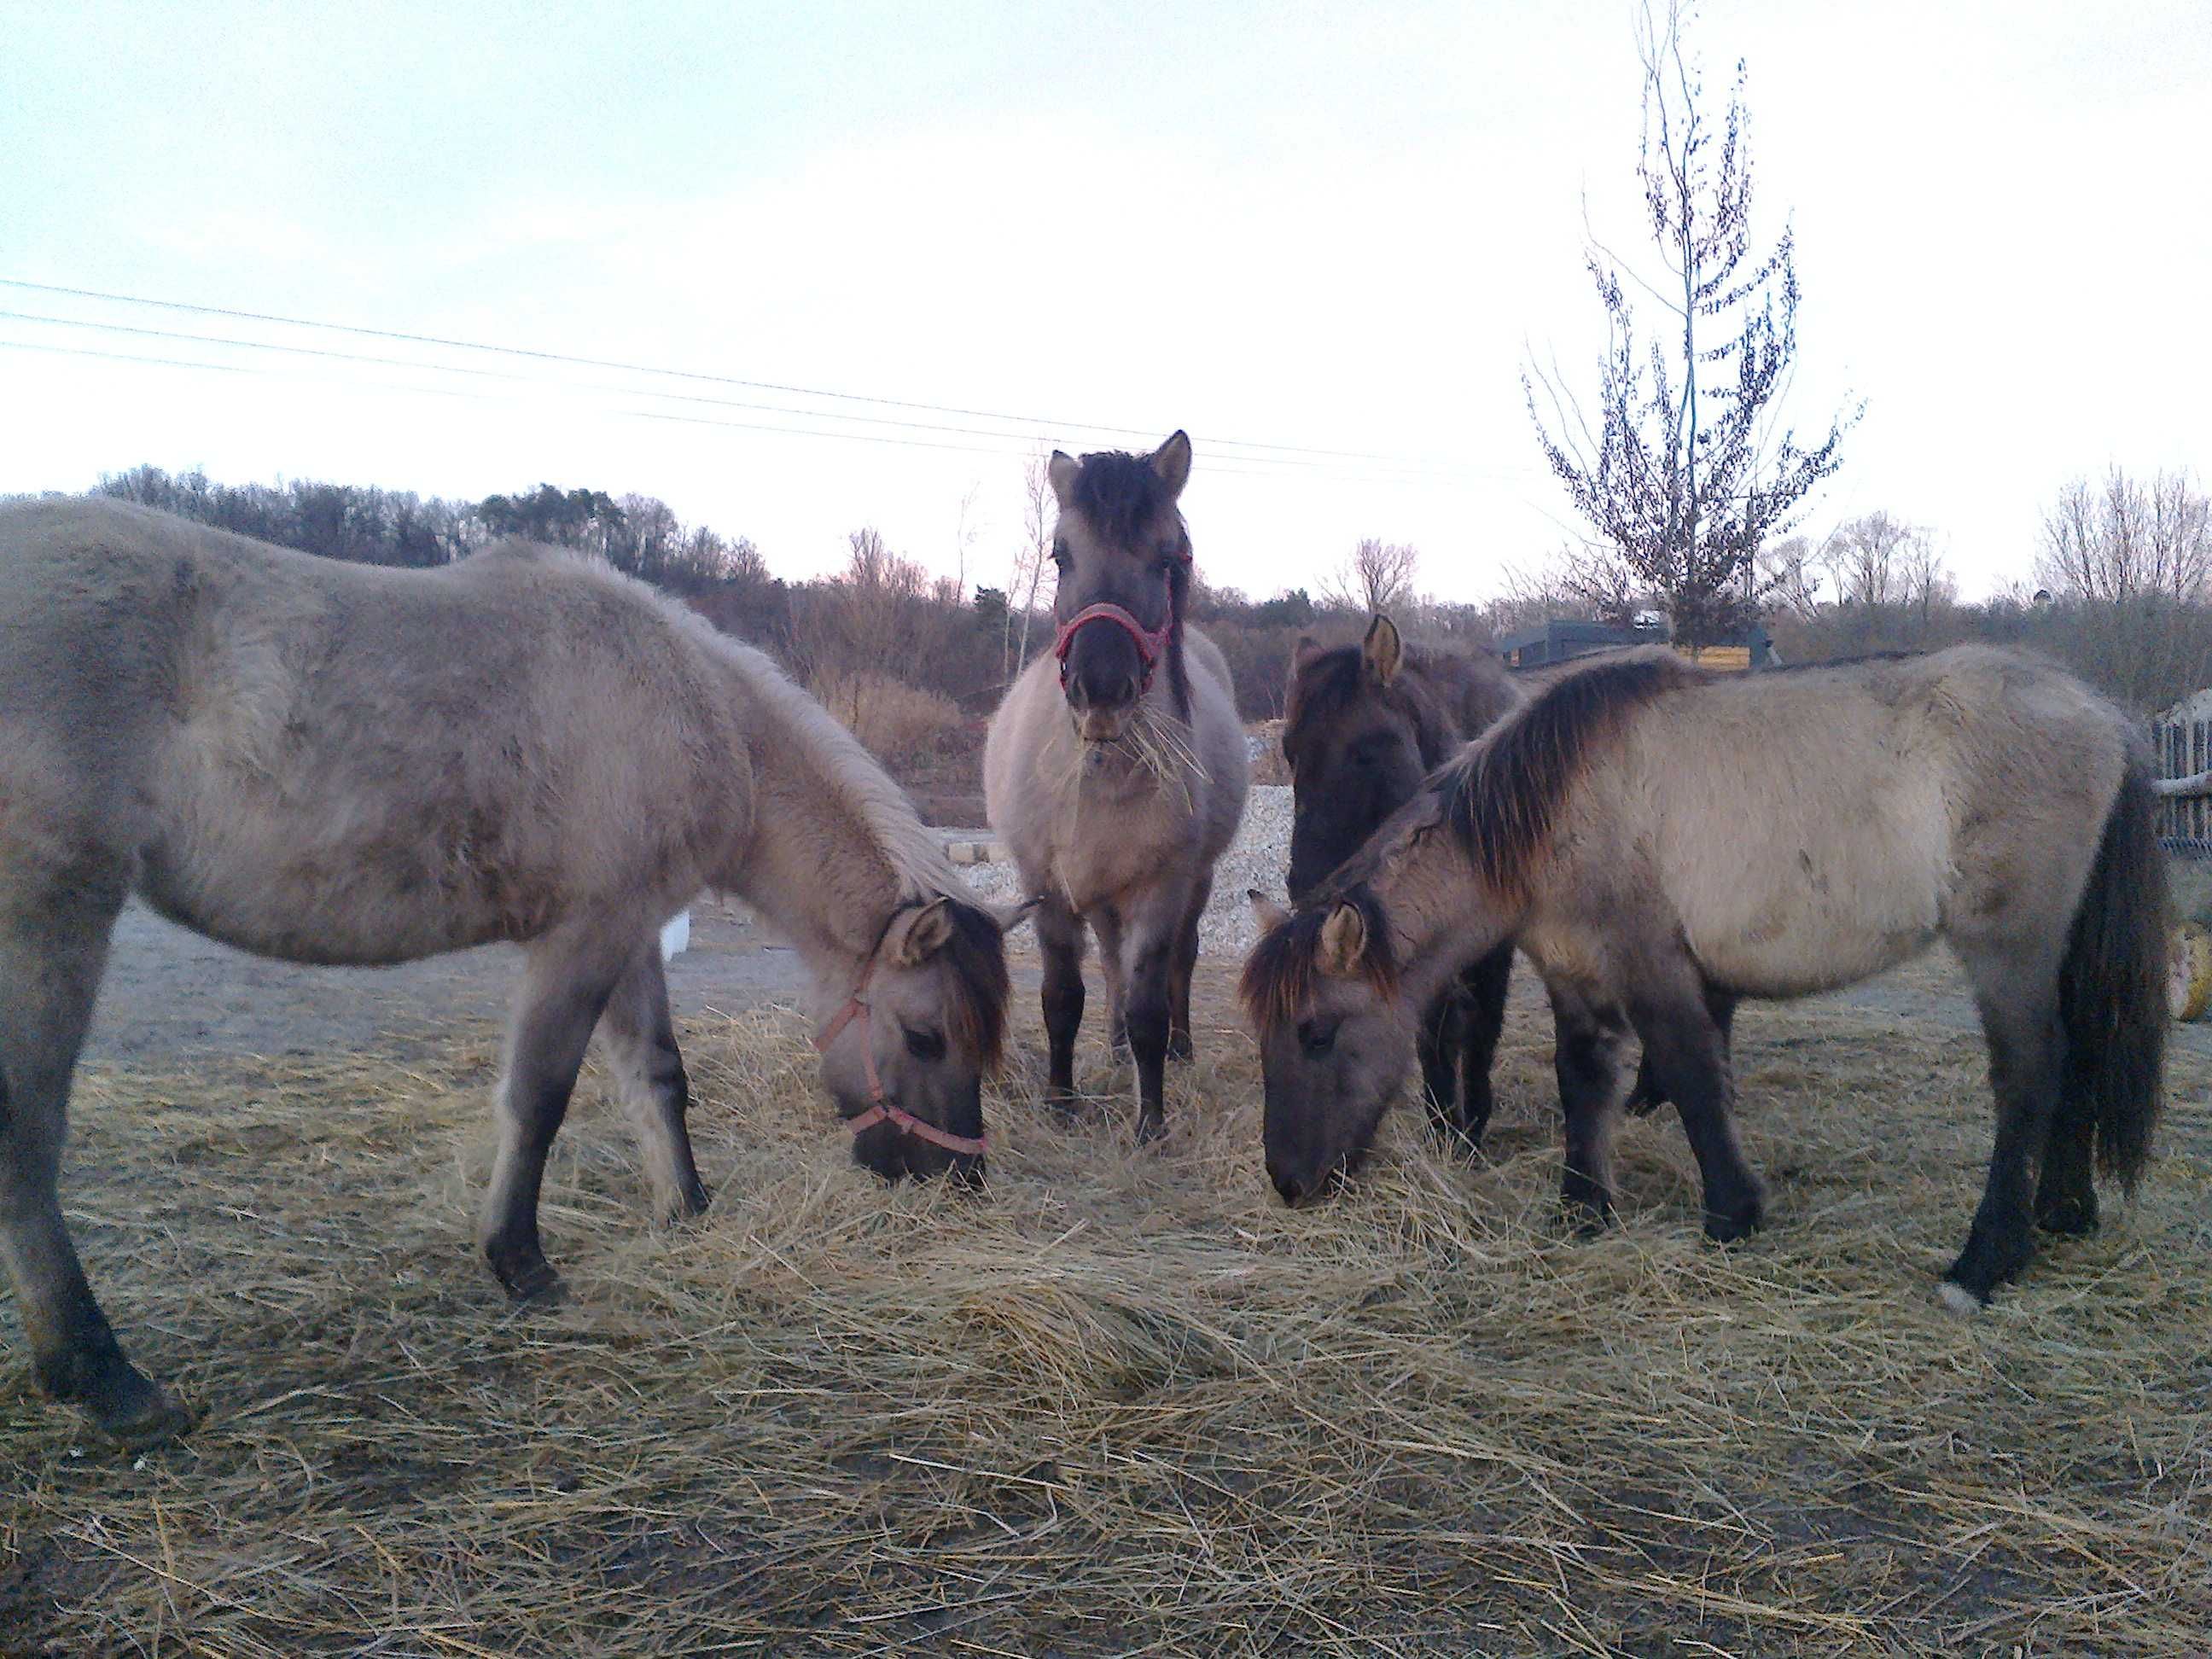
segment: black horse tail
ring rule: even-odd
[[[2060,1014],[2067,1041],[2064,1111],[2094,1115],[2098,1166],[2131,1192],[2147,1161],[2162,1099],[2162,1068],[2169,1017],[2166,995],[2168,915],[2166,863],[2154,829],[2154,798],[2144,756],[2131,750],[2125,775],[2106,817],[2096,857],[2074,920],[2059,981]]]

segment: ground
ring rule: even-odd
[[[1164,1148],[1129,1146],[1128,1080],[1086,1032],[1095,1110],[1066,1122],[1038,1104],[1034,962],[1020,959],[1017,1064],[991,1108],[993,1185],[983,1196],[879,1186],[848,1166],[788,998],[791,957],[709,907],[673,970],[714,1210],[692,1227],[653,1232],[620,1119],[587,1084],[548,1178],[546,1230],[573,1293],[559,1308],[509,1310],[473,1257],[471,1211],[489,1162],[488,1090],[513,952],[367,975],[254,963],[135,915],[126,921],[81,1084],[65,1194],[82,1248],[126,1343],[204,1414],[185,1441],[137,1459],[107,1451],[32,1389],[11,1303],[0,1299],[0,1654],[682,1652],[2188,1652],[2212,1624],[2212,1155],[2203,1030],[2181,1041],[2162,1158],[2096,1238],[2054,1243],[1990,1314],[1961,1322],[1936,1310],[1933,1278],[1965,1232],[1989,1143],[1981,1047],[1952,973],[1922,965],[1842,999],[1746,1012],[1738,1027],[1747,1147],[1771,1184],[1769,1231],[1726,1251],[1703,1242],[1680,1130],[1664,1115],[1624,1132],[1624,1224],[1588,1241],[1559,1227],[1548,1023],[1523,972],[1498,1065],[1501,1110],[1482,1161],[1446,1158],[1403,1109],[1359,1193],[1327,1208],[1285,1212],[1260,1173],[1255,1067],[1226,996],[1230,963],[1203,970],[1197,1066],[1176,1073]]]

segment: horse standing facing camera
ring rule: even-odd
[[[988,815],[1037,902],[1034,918],[1043,955],[1042,1010],[1048,1041],[1050,1090],[1062,1104],[1074,1099],[1073,1053],[1086,999],[1081,972],[1085,925],[1097,935],[1105,969],[1114,1044],[1133,1054],[1139,1086],[1139,1139],[1163,1133],[1164,1060],[1190,1056],[1190,984],[1215,863],[1236,835],[1247,790],[1249,763],[1228,668],[1218,650],[1186,622],[1193,549],[1177,504],[1191,468],[1191,442],[1179,431],[1149,456],[1115,453],[1051,456],[1048,477],[1060,508],[1054,532],[1055,647],[1018,677],[990,723],[983,764]]]

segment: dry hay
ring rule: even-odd
[[[101,1449],[33,1393],[10,1308],[0,1380],[0,1652],[238,1655],[941,1651],[945,1653],[2190,1651],[2212,1626],[2212,1376],[2203,1063],[2180,1061],[2183,1104],[2142,1201],[2090,1242],[2060,1245],[1978,1322],[1939,1314],[1929,1292],[1974,1201],[1988,1138],[1978,1038],[1848,1008],[1748,1009],[1740,1026],[1750,1152],[1771,1180],[1771,1231],[1729,1252],[1698,1237],[1688,1158],[1670,1117],[1624,1132],[1625,1228],[1585,1243],[1559,1229],[1547,1026],[1522,985],[1504,1048],[1493,1162],[1472,1170],[1439,1159],[1406,1112],[1358,1200],[1294,1214],[1273,1203],[1258,1168],[1254,1061],[1209,973],[1200,1067],[1173,1084],[1165,1151],[1133,1154],[1126,1109],[1066,1127],[1032,1103],[995,1105],[989,1194],[883,1188],[848,1165],[796,1018],[774,1012],[690,1025],[702,1163],[719,1191],[705,1224],[653,1236],[618,1116],[586,1086],[549,1179],[545,1224],[574,1295],[564,1308],[508,1313],[472,1255],[471,1211],[488,1161],[489,1036],[458,1040],[437,1066],[241,1062],[211,1075],[87,1077],[68,1194],[97,1281],[137,1356],[208,1413],[186,1442],[135,1461]]]

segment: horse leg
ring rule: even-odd
[[[631,959],[629,951],[613,948],[596,932],[584,938],[569,932],[539,939],[531,947],[510,1030],[498,1103],[499,1146],[489,1186],[479,1214],[479,1239],[489,1265],[511,1297],[518,1300],[557,1292],[560,1280],[543,1253],[538,1221],[538,1200],[546,1158],[566,1112],[589,1040]]]
[[[1117,909],[1109,905],[1100,907],[1091,914],[1091,927],[1099,944],[1103,973],[1109,999],[1109,1053],[1117,1060],[1128,1058],[1130,1048],[1127,1017],[1123,919]]]
[[[1082,924],[1062,897],[1049,894],[1040,901],[1032,918],[1042,959],[1042,1007],[1048,1048],[1048,1089],[1052,1100],[1063,1106],[1073,1103],[1073,1050],[1085,1009],[1085,994],[1081,971],[1085,940]]]
[[[1619,1010],[1596,1005],[1576,993],[1554,985],[1549,988],[1555,1024],[1555,1070],[1565,1119],[1565,1153],[1561,1201],[1570,1214],[1582,1217],[1582,1231],[1595,1231],[1604,1226],[1613,1214],[1613,1141],[1620,1115],[1620,1061],[1628,1033]]]
[[[1702,988],[1684,982],[1669,995],[1665,972],[1652,973],[1630,1008],[1653,1079],[1677,1107],[1702,1177],[1705,1233],[1717,1243],[1734,1242],[1758,1230],[1763,1222],[1763,1188],[1744,1158],[1734,1124],[1732,1073],[1727,1034]]]
[[[2042,1160],[2035,1200],[2035,1224],[2044,1231],[2063,1235],[2081,1235],[2094,1231],[2099,1224],[2099,1205],[2094,1178],[2095,1130],[2094,1102],[2090,1089],[2077,1082],[2069,1044],[2067,1073],[2054,1112]]]
[[[1194,1055],[1191,1006],[1192,986],[1200,945],[1199,927],[1212,888],[1210,871],[1200,882],[1188,908],[1177,939],[1170,971],[1170,1006],[1167,1056],[1172,1060],[1189,1061]]]
[[[1960,953],[1973,984],[1990,1053],[1990,1075],[1997,1115],[1994,1146],[1984,1193],[1963,1251],[1944,1276],[1941,1298],[1955,1311],[1970,1312],[1989,1303],[1998,1286],[2016,1278],[2032,1257],[2034,1164],[2045,1156],[2059,1107],[2066,1044],[2059,1017],[2055,967],[2027,972],[2016,957],[1961,949]],[[2069,1120],[2064,1128],[2069,1137],[2079,1133]]]
[[[1139,1145],[1157,1139],[1165,1133],[1164,1106],[1164,1069],[1170,1023],[1170,988],[1174,957],[1180,947],[1188,905],[1186,896],[1163,894],[1131,917],[1127,944],[1130,964],[1126,993],[1127,1029],[1138,1078],[1140,1108],[1135,1134]]]
[[[1472,964],[1461,977],[1464,1012],[1460,1052],[1460,1101],[1455,1127],[1471,1148],[1479,1146],[1494,1107],[1491,1076],[1496,1048],[1501,1035],[1514,958],[1514,946],[1509,942]]]
[[[1638,1075],[1628,1101],[1628,1109],[1632,1115],[1648,1116],[1668,1103],[1668,1093],[1658,1080],[1648,1055],[1639,1061]],[[1708,1012],[1718,1030],[1724,1052],[1728,1051],[1731,1040],[1733,1018],[1738,1000],[1728,992],[1709,988],[1705,994]]]
[[[662,957],[657,938],[647,941],[611,993],[599,1028],[627,1115],[632,1123],[653,1197],[657,1221],[667,1224],[700,1214],[708,1198],[697,1173],[687,1129],[688,1079],[673,1030]]]
[[[157,1442],[188,1424],[190,1415],[129,1363],[91,1291],[58,1204],[58,1185],[70,1083],[105,963],[108,936],[128,884],[118,870],[92,877],[77,870],[11,904],[0,918],[0,1252],[12,1279],[39,1382],[51,1396],[76,1404],[104,1434],[131,1447]]]
[[[1449,984],[1433,999],[1423,1012],[1416,1035],[1416,1052],[1423,1079],[1424,1097],[1433,1128],[1449,1145],[1463,1138],[1455,1103],[1455,1089],[1463,1015],[1459,988]]]

